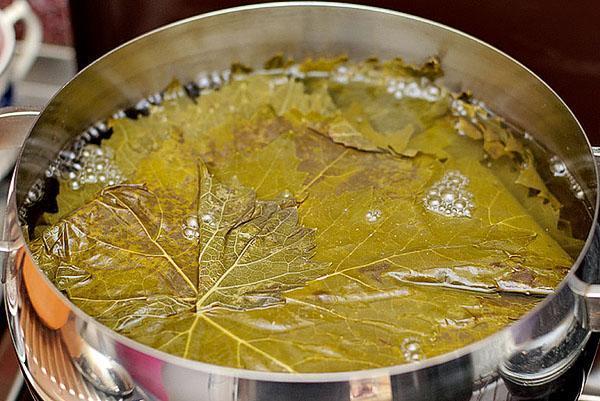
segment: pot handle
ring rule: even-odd
[[[569,279],[569,285],[571,289],[576,296],[580,297],[582,306],[584,306],[584,322],[589,330],[600,332],[600,284],[593,284],[586,281],[573,274]],[[581,265],[587,265],[588,270],[596,272],[600,269],[600,223],[597,223],[591,245]],[[592,147],[592,151],[599,171],[600,171],[600,147]],[[598,272],[596,277],[600,277],[600,272]]]
[[[0,108],[0,179],[4,178],[11,171],[20,149],[31,128],[39,115],[39,111],[28,108],[6,107],[8,108]],[[16,216],[12,216],[6,215],[8,208],[0,208],[0,226],[2,229],[0,232],[0,255],[5,256],[18,248],[18,240],[19,236],[14,232],[16,225]],[[6,260],[3,260],[0,270],[0,281],[4,282]],[[10,194],[5,201],[9,202],[10,198]]]
[[[17,0],[3,10],[4,16],[11,25],[15,24],[19,21],[23,21],[25,28],[25,33],[22,40],[22,46],[19,54],[15,56],[15,60],[13,66],[13,73],[12,78],[16,81],[21,80],[29,71],[38,54],[42,40],[42,28],[39,20],[26,0]]]

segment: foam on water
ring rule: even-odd
[[[468,177],[456,170],[450,170],[445,173],[441,180],[433,184],[427,192],[423,200],[424,207],[430,211],[448,217],[471,217],[472,210],[475,206],[473,202],[473,195],[467,188],[469,181]]]

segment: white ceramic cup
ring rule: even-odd
[[[39,51],[42,39],[42,28],[39,20],[33,12],[26,0],[16,0],[0,12],[0,98],[9,90],[12,83],[21,80],[27,74],[36,58]],[[2,179],[9,172],[15,161],[19,144],[15,149],[6,149],[15,140],[6,132],[0,132],[0,179]],[[23,20],[25,31],[18,54],[15,50],[16,44],[14,24]]]

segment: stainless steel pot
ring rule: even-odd
[[[400,13],[360,6],[330,3],[283,3],[236,8],[191,18],[144,35],[102,57],[66,85],[38,117],[25,142],[11,186],[2,246],[5,298],[13,341],[25,374],[43,400],[88,400],[128,397],[135,399],[240,401],[279,400],[467,400],[498,386],[502,381],[534,389],[562,375],[581,352],[593,330],[600,330],[600,288],[593,284],[600,276],[600,231],[597,224],[598,204],[598,171],[591,147],[579,123],[558,96],[530,71],[506,55],[476,39],[439,24]],[[297,58],[345,53],[354,58],[402,56],[411,61],[420,61],[433,54],[440,55],[445,72],[443,83],[453,89],[469,88],[494,110],[530,132],[563,160],[580,184],[594,217],[584,249],[562,284],[535,309],[509,327],[481,341],[455,351],[417,363],[356,372],[312,374],[269,373],[221,367],[178,358],[147,347],[116,334],[84,314],[58,292],[35,265],[28,252],[17,217],[18,208],[26,201],[29,189],[42,177],[47,166],[81,131],[119,109],[161,89],[175,76],[184,81],[194,79],[199,71],[222,70],[234,59],[256,65],[280,50]]]

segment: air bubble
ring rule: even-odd
[[[429,86],[427,89],[427,93],[431,96],[439,96],[440,92],[439,88],[435,86]]]
[[[447,203],[451,203],[455,200],[455,196],[454,192],[450,191],[444,191],[442,194],[442,199]]]
[[[27,196],[30,201],[34,203],[38,201],[41,197],[42,194],[41,191],[36,188],[32,188],[28,193]]]
[[[419,350],[419,346],[416,342],[414,343],[409,343],[406,347],[407,350],[413,352],[415,352]]]
[[[412,82],[405,88],[404,93],[406,96],[414,98],[418,98],[422,96],[421,90],[416,82]]]
[[[211,214],[208,213],[201,216],[202,223],[203,222],[207,224],[212,224],[214,221],[214,216]]]
[[[186,228],[183,230],[183,234],[186,239],[191,240],[195,239],[196,238],[196,234],[197,232],[191,228]]]
[[[199,224],[198,219],[195,215],[191,215],[186,218],[185,222],[187,226],[193,229],[197,229],[199,228]]]
[[[80,183],[77,181],[71,181],[69,185],[72,190],[78,190],[80,187]]]
[[[568,171],[566,166],[564,162],[557,157],[555,156],[550,159],[550,168],[554,176],[561,177],[562,177],[568,174]]]

